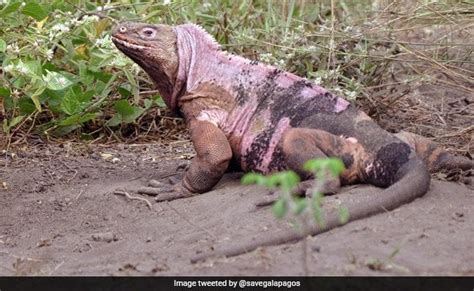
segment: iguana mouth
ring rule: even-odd
[[[129,48],[138,50],[142,50],[148,47],[145,46],[130,42],[130,40],[125,40],[120,38],[116,36],[112,36],[111,38],[113,42],[119,45]]]

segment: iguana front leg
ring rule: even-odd
[[[207,121],[194,120],[189,123],[190,134],[196,153],[182,181],[173,186],[165,185],[154,185],[154,190],[150,191],[149,187],[141,188],[138,192],[146,194],[158,194],[156,201],[172,200],[191,196],[208,191],[222,178],[227,169],[232,156],[232,151],[228,141],[225,135],[217,126],[212,123]]]

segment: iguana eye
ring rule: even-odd
[[[149,38],[154,38],[156,35],[156,31],[154,29],[150,28],[143,28],[141,32],[142,36]]]
[[[124,33],[128,30],[127,29],[125,26],[121,26],[119,29],[119,32]]]

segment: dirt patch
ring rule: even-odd
[[[184,143],[167,148],[150,145],[118,145],[111,147],[92,147],[79,145],[47,146],[40,148],[17,149],[13,158],[1,156],[0,182],[7,188],[0,191],[0,275],[7,275],[229,275],[303,275],[301,243],[262,248],[239,257],[214,259],[198,264],[190,264],[190,258],[195,254],[228,244],[263,236],[267,233],[287,230],[291,227],[287,221],[276,221],[269,208],[256,210],[253,204],[265,194],[265,190],[252,186],[239,186],[238,175],[229,175],[211,192],[190,198],[164,203],[154,203],[151,197],[141,196],[152,202],[152,210],[143,202],[112,194],[115,189],[140,187],[150,178],[160,178],[177,172],[175,168],[193,154],[189,144]],[[396,210],[352,223],[324,234],[308,239],[310,275],[474,275],[474,254],[472,247],[474,216],[473,208],[474,192],[461,184],[433,180],[428,195]],[[326,205],[331,205],[339,201],[368,199],[378,190],[374,187],[361,186],[353,188],[346,188],[339,194],[327,198]]]

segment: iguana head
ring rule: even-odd
[[[167,25],[153,25],[141,23],[124,22],[117,25],[112,32],[112,40],[117,48],[143,68],[149,75],[157,85],[158,89],[165,100],[170,99],[174,89],[179,61],[178,59],[177,38],[175,33],[172,27]]]

